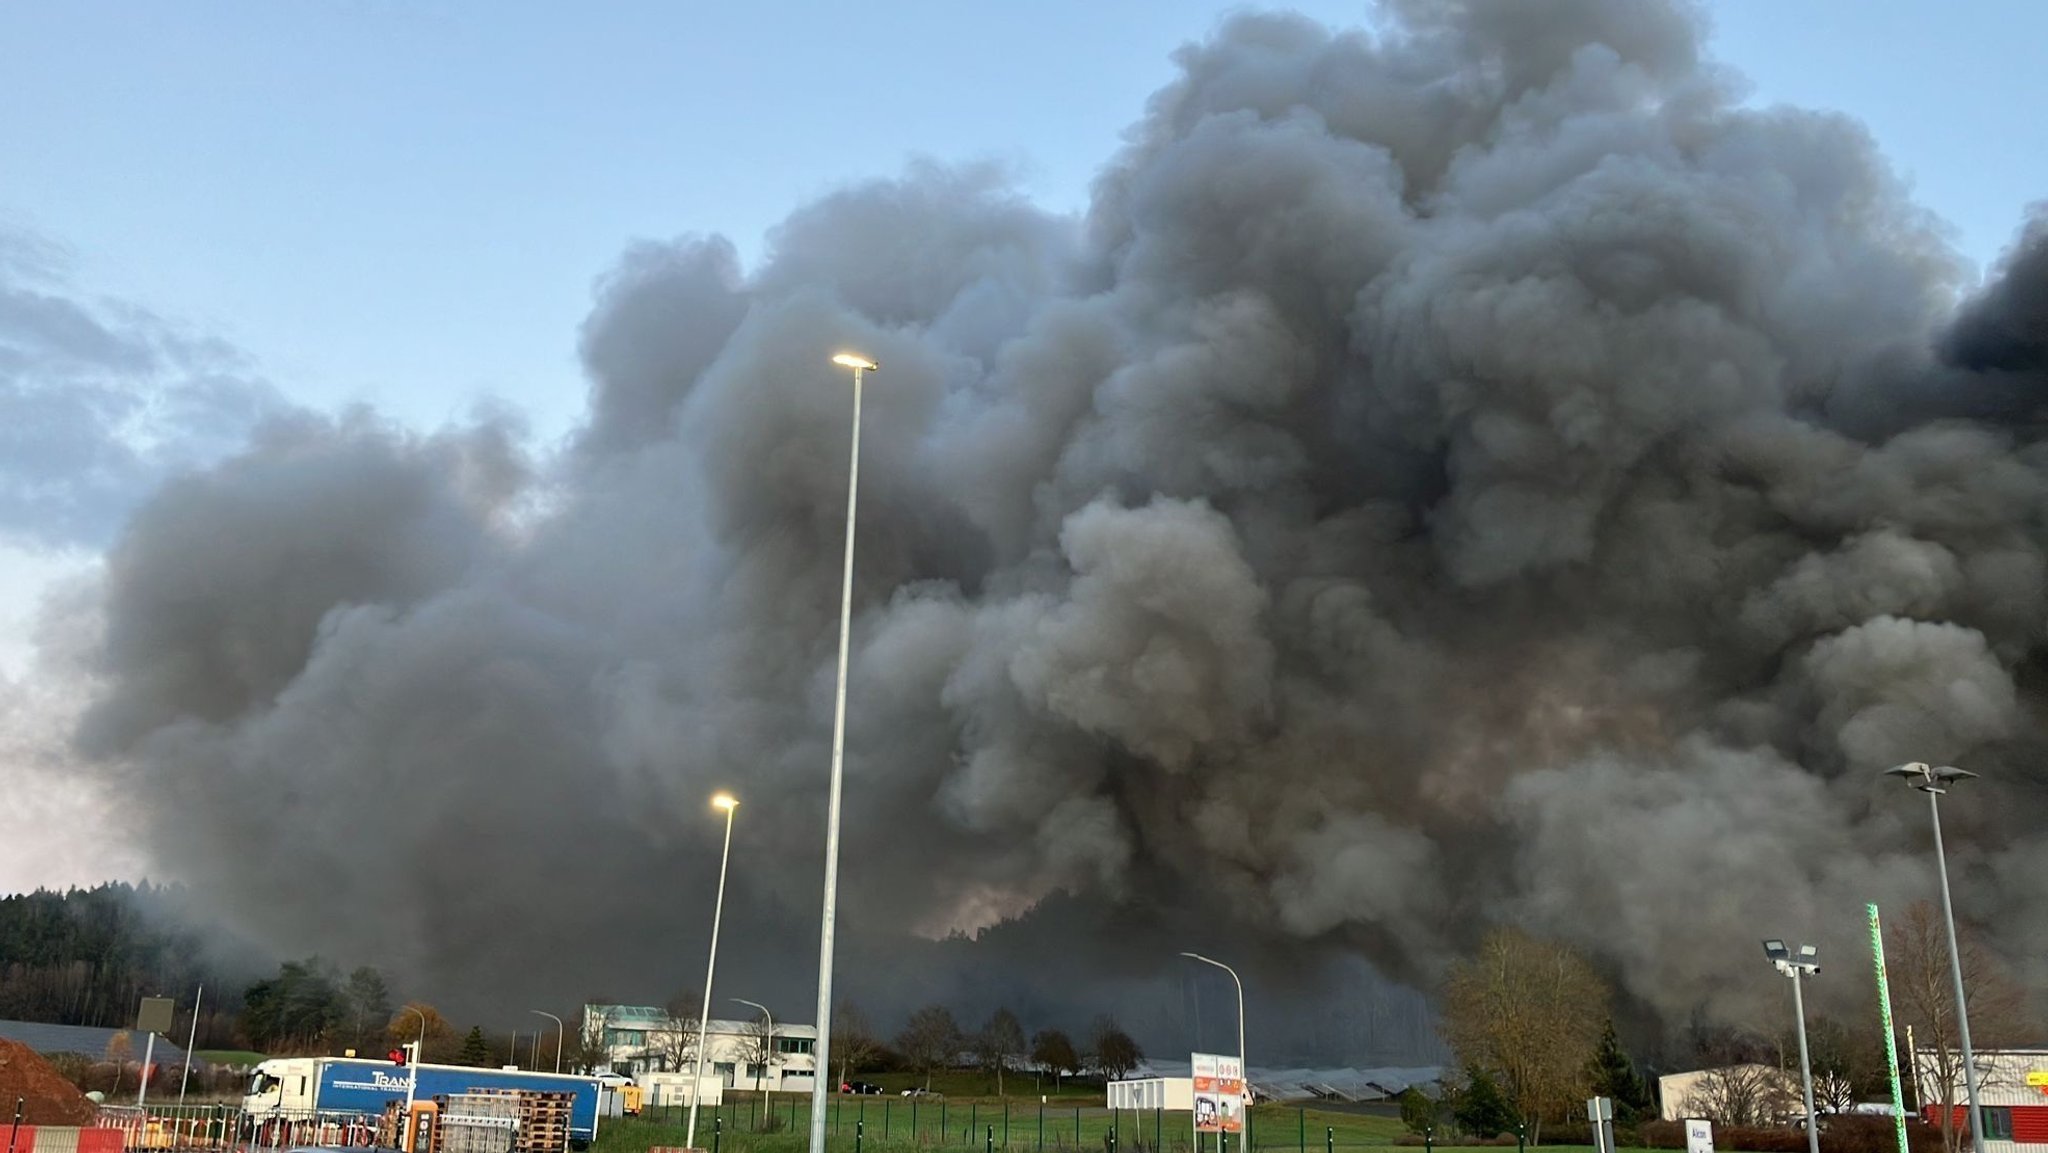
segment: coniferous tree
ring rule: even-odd
[[[1608,1097],[1613,1101],[1616,1124],[1622,1126],[1633,1126],[1644,1118],[1649,1104],[1649,1093],[1646,1081],[1637,1073],[1634,1063],[1622,1047],[1611,1018],[1588,1065],[1588,1079],[1593,1095]]]
[[[466,1037],[458,1054],[456,1064],[479,1067],[487,1066],[490,1062],[490,1048],[479,1026],[473,1026]]]

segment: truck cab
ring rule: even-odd
[[[309,1111],[314,1108],[316,1092],[316,1058],[283,1058],[265,1060],[257,1065],[244,1096],[242,1107],[246,1114]]]

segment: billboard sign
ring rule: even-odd
[[[1715,1153],[1711,1121],[1704,1119],[1686,1119],[1687,1153]]]
[[[1193,1087],[1194,1133],[1242,1133],[1244,1125],[1244,1078],[1240,1059],[1236,1056],[1195,1053],[1191,1056]]]

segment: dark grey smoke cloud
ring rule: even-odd
[[[741,792],[730,971],[801,1014],[811,981],[844,492],[848,383],[825,359],[843,345],[875,356],[864,446],[843,902],[853,995],[898,1008],[937,993],[1019,999],[1045,1016],[1186,1017],[1173,951],[1202,946],[1250,961],[1257,1044],[1337,1060],[1426,1050],[1426,1020],[1354,959],[1419,987],[1491,924],[1516,923],[1590,949],[1646,1015],[1738,1019],[1779,994],[1754,944],[1764,934],[1814,939],[1851,974],[1866,899],[1895,906],[1931,891],[1923,806],[1873,773],[1902,759],[1959,760],[1987,775],[1948,806],[1959,902],[2035,980],[2047,977],[2040,682],[2048,482],[2033,409],[2048,377],[2039,225],[1991,286],[1962,306],[1959,263],[1852,120],[1740,105],[1689,7],[1627,0],[1391,3],[1377,31],[1336,33],[1292,15],[1241,16],[1193,47],[1101,177],[1084,222],[1044,215],[987,169],[919,166],[797,211],[753,270],[718,236],[635,246],[601,287],[581,342],[592,382],[589,422],[560,463],[536,463],[492,424],[422,436],[355,418],[274,428],[231,463],[165,487],[128,528],[106,582],[101,696],[81,741],[151,816],[159,859],[281,946],[387,959],[449,998],[660,997],[695,979],[717,829],[704,800],[718,786]],[[1331,986],[1383,1022],[1329,1038]],[[1014,919],[974,947],[916,941]],[[1865,992],[1849,977],[1818,990],[1847,1007]]]

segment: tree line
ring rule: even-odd
[[[1110,1080],[1126,1076],[1144,1060],[1138,1043],[1109,1014],[1098,1017],[1080,1046],[1063,1030],[1046,1027],[1028,1036],[1020,1019],[1008,1008],[998,1008],[981,1027],[971,1032],[962,1029],[949,1008],[932,1004],[914,1011],[894,1038],[893,1050],[882,1046],[857,1010],[844,1006],[835,1014],[832,1043],[842,1082],[873,1067],[895,1067],[924,1075],[927,1090],[936,1071],[969,1065],[996,1079],[997,1096],[1004,1095],[1004,1077],[1012,1070],[1033,1069],[1058,1081],[1091,1070]]]
[[[190,1028],[190,992],[204,984],[208,1000],[197,1024],[200,1047],[224,1047],[234,1043],[246,973],[214,960],[201,922],[191,915],[183,887],[114,883],[62,892],[46,890],[0,897],[0,1018],[100,1027],[132,1027],[142,997],[171,994],[180,997],[180,1032]]]

